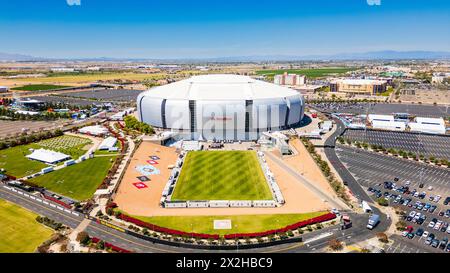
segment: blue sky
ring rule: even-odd
[[[146,0],[80,0],[82,5],[68,5],[66,0],[0,0],[0,52],[27,54],[46,57],[102,57],[157,58],[183,58],[264,55],[294,55],[329,54],[348,52],[361,52],[381,50],[425,50],[450,51],[450,0],[381,0],[381,5],[368,5],[367,0],[313,0],[309,1],[295,0],[275,1],[259,0],[255,1],[235,0],[189,0]]]

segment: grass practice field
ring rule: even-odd
[[[74,165],[28,180],[31,182],[44,187],[49,190],[80,201],[88,199],[92,196],[107,174],[112,165],[110,161],[115,159],[115,156],[106,156],[102,157],[95,157]]]
[[[0,151],[0,169],[5,169],[7,174],[18,177],[23,177],[35,173],[48,166],[47,164],[26,158],[25,156],[32,153],[29,149],[36,149],[43,148],[58,151],[69,155],[75,159],[82,155],[87,151],[83,147],[91,142],[89,139],[72,136],[65,136],[56,137],[31,144],[17,146],[5,149]]]
[[[356,69],[352,68],[321,68],[317,69],[291,69],[269,70],[262,70],[256,71],[256,74],[261,75],[272,76],[285,73],[286,72],[290,74],[299,74],[304,75],[310,78],[316,78],[328,76],[334,74],[343,74],[350,71],[354,71]]]
[[[217,234],[222,235],[236,233],[243,233],[260,232],[272,229],[281,228],[294,223],[322,215],[328,212],[311,212],[313,213],[295,214],[278,214],[256,215],[241,215],[219,216],[156,216],[152,217],[132,216],[143,221],[151,223],[160,226],[187,232],[193,232],[209,234]],[[213,223],[214,220],[231,220],[232,229],[224,230],[214,230]]]
[[[22,145],[2,150],[0,150],[0,169],[5,169],[7,174],[18,177],[23,177],[35,173],[39,171],[43,168],[48,166],[46,164],[26,158],[25,155],[32,153],[28,150],[31,148],[39,148],[39,146],[35,144],[31,144],[27,145]]]
[[[16,205],[0,199],[0,229],[2,233],[0,237],[0,253],[27,253],[34,252],[39,245],[51,237],[53,233],[52,230],[38,223],[35,219],[37,215]]]
[[[178,180],[174,192],[172,196],[172,200],[269,200],[273,198],[257,158],[256,152],[252,151],[192,151],[187,154]]]
[[[55,89],[66,88],[71,86],[52,85],[48,84],[30,84],[32,85],[27,85],[19,87],[11,88],[11,90],[31,91],[43,91]]]

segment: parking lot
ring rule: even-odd
[[[34,99],[45,102],[55,103],[59,103],[68,105],[85,106],[96,104],[96,101],[92,101],[75,98],[70,97],[66,97],[54,96],[48,95],[50,96],[36,96],[30,97],[30,99]]]
[[[424,117],[446,117],[450,116],[450,108],[443,106],[426,105],[412,104],[405,104],[383,103],[374,104],[364,103],[320,103],[312,105],[323,111],[359,114],[381,114],[404,113],[408,113],[412,115]]]
[[[356,141],[360,141],[372,144],[380,145],[387,149],[390,148],[399,149],[412,152],[418,155],[422,154],[426,156],[433,156],[437,158],[443,158],[450,159],[450,137],[437,135],[430,135],[401,132],[385,131],[361,130],[357,130],[347,129],[343,135],[346,138]]]
[[[335,151],[340,159],[358,181],[366,190],[373,200],[384,198],[388,201],[390,206],[401,208],[405,212],[404,221],[413,229],[404,234],[394,237],[394,243],[386,248],[386,252],[405,253],[428,252],[445,252],[439,246],[444,238],[450,238],[450,205],[444,205],[444,201],[450,194],[450,170],[443,168],[429,166],[419,163],[369,152],[359,149],[338,145]],[[431,236],[435,237],[431,239],[427,239]],[[419,177],[422,172],[422,178]]]
[[[54,129],[59,127],[65,123],[67,123],[67,120],[49,121],[14,121],[0,120],[0,139],[10,137],[21,134],[25,131],[30,132],[37,132],[45,130]]]
[[[96,90],[73,92],[63,94],[60,96],[77,98],[92,99],[111,102],[117,101],[122,102],[136,101],[137,97],[143,90],[119,89],[96,89]]]
[[[443,196],[450,196],[450,170],[443,167],[431,166],[426,164],[400,158],[380,154],[338,144],[336,147],[336,153],[345,166],[360,184],[367,187],[374,186],[385,181],[391,180],[395,177],[405,180],[411,180],[411,188],[417,188],[421,182],[427,186],[432,186],[434,194],[439,194]]]
[[[385,182],[373,187],[366,188],[368,192],[374,200],[380,198],[384,198],[388,201],[389,205],[403,211],[404,215],[400,218],[406,223],[407,231],[403,231],[401,235],[397,235],[393,236],[394,244],[385,249],[387,252],[402,253],[407,253],[437,251],[441,252],[450,251],[450,245],[447,244],[450,236],[450,206],[442,204],[442,199],[436,202],[430,193],[427,195],[419,197],[413,192],[423,192],[427,189],[415,189],[409,188],[409,183],[401,179],[395,182]]]

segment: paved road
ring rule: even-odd
[[[91,235],[118,246],[131,251],[149,253],[163,252],[167,253],[174,252],[193,252],[204,253],[208,252],[229,253],[241,252],[250,253],[291,252],[312,252],[326,245],[331,238],[336,238],[341,240],[348,244],[360,241],[372,236],[382,228],[381,225],[372,231],[365,228],[368,219],[368,215],[364,215],[350,214],[354,227],[344,231],[340,230],[338,225],[315,231],[304,235],[303,238],[306,243],[292,243],[263,248],[246,250],[239,249],[226,251],[215,251],[180,248],[160,244],[156,244],[135,237],[105,226],[96,223],[91,220],[87,227],[86,231]],[[3,185],[0,185],[0,198],[10,201],[30,210],[40,215],[48,217],[64,224],[74,229],[85,219],[83,214],[75,215],[70,211],[64,211],[50,205],[51,203],[46,204],[36,201],[40,198],[34,195],[35,199],[19,194],[6,189]]]
[[[332,148],[335,146],[336,138],[341,135],[345,131],[345,127],[341,121],[337,119],[334,119],[337,127],[335,133],[330,136],[325,142],[325,146],[324,151],[328,159],[343,180],[346,181],[350,190],[353,194],[360,202],[365,201],[372,205],[373,212],[381,216],[381,223],[377,228],[381,231],[385,231],[390,226],[391,220],[386,218],[388,217],[374,206],[373,200],[370,197],[366,192],[342,163],[336,154],[335,148]]]

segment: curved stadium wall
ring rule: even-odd
[[[182,134],[185,139],[228,140],[257,140],[262,132],[281,130],[296,126],[303,119],[304,105],[302,96],[294,90],[243,76],[231,75],[207,75],[205,76],[198,76],[163,86],[153,88],[140,94],[137,100],[138,115],[140,120],[153,126],[165,129],[171,129]]]

